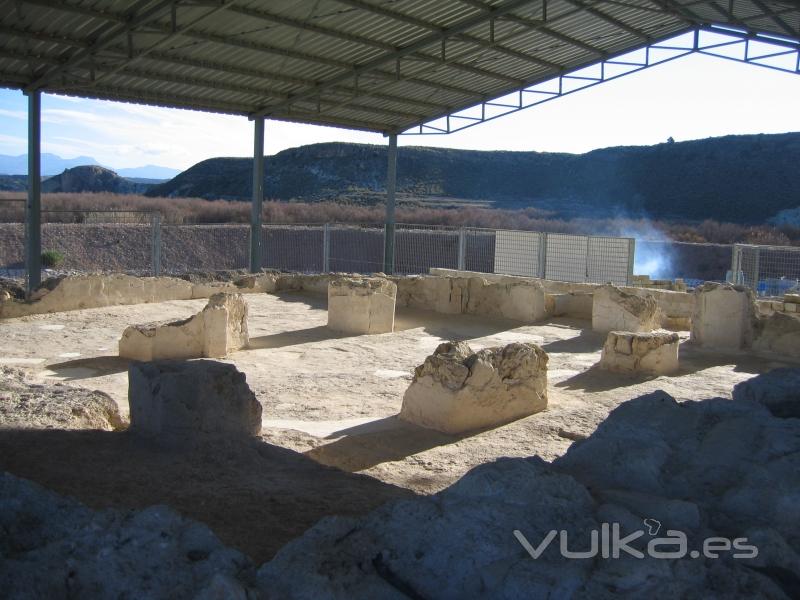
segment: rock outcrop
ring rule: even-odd
[[[691,341],[703,347],[724,351],[735,351],[746,348],[752,343],[754,326],[756,321],[756,311],[755,298],[752,290],[744,287],[712,282],[707,282],[695,289],[695,305],[691,323]]]
[[[400,418],[418,425],[451,434],[457,434],[483,428],[497,426],[544,410],[547,405],[547,354],[536,345],[515,343],[503,347],[491,348],[473,352],[466,342],[443,343],[415,370],[414,379],[404,395]]]
[[[641,373],[653,375],[664,375],[676,372],[679,367],[678,357],[679,343],[678,333],[662,332],[636,333],[611,331],[608,336],[602,351],[600,367],[612,371],[628,373]]]
[[[246,383],[245,375],[237,370],[234,365],[207,360],[189,361],[161,361],[149,363],[133,363],[129,370],[129,380],[130,430],[135,433],[166,438],[177,441],[212,435],[243,437],[257,435],[261,429],[262,407]]]
[[[734,401],[743,402],[753,402],[762,405],[774,415],[780,418],[793,418],[800,419],[800,368],[778,368],[740,383],[733,387],[732,397]]]
[[[384,277],[339,277],[328,282],[328,327],[333,331],[356,334],[370,334],[389,333],[394,330],[394,322],[397,285]]]
[[[211,297],[203,311],[187,319],[167,321],[130,326],[126,328],[119,342],[119,356],[135,360],[146,361],[167,359],[216,358],[224,357],[234,351],[247,347],[249,340],[247,325],[248,306],[241,294],[220,293]]]
[[[613,285],[607,285],[594,290],[592,309],[592,330],[604,333],[614,331],[647,332],[657,329],[660,325],[661,318],[656,300],[650,295],[640,296],[626,292]]]
[[[475,468],[453,486],[436,495],[389,504],[360,519],[327,518],[285,547],[259,571],[259,587],[272,597],[289,598],[536,598],[791,598],[800,583],[800,525],[795,508],[800,481],[800,419],[778,419],[758,404],[720,399],[680,403],[661,391],[621,404],[590,438],[573,444],[565,456],[549,464],[537,458],[503,459]],[[617,555],[601,556],[601,538],[612,539],[616,530],[618,539],[631,535]],[[559,550],[562,535],[568,551],[586,553],[583,558],[565,558]],[[522,546],[522,540],[542,554],[535,558]],[[656,557],[652,551],[673,553],[670,558]]]
[[[57,429],[84,430],[89,429],[111,431],[125,427],[117,405],[106,393],[72,387],[62,383],[42,384],[33,384],[25,381],[25,371],[7,367],[0,367],[0,429]]]
[[[88,598],[170,598],[192,600],[196,598],[230,598],[235,599],[254,598],[255,571],[251,562],[238,551],[223,546],[208,527],[185,518],[166,506],[155,506],[139,511],[91,510],[71,499],[60,496],[35,484],[6,473],[0,473],[0,569],[0,587],[3,597],[9,600]]]

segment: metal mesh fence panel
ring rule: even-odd
[[[456,229],[438,226],[404,225],[397,224],[395,230],[395,256],[394,273],[399,274],[409,274],[428,273],[431,268],[442,268],[457,269],[459,265],[459,247],[462,234]]]
[[[152,272],[153,256],[153,214],[148,212],[123,211],[46,211],[42,212],[42,254],[55,253],[58,257],[59,263],[49,265],[43,259],[43,267],[51,266],[59,270],[90,272],[100,271],[121,272],[140,275],[148,275]]]
[[[20,277],[24,275],[25,249],[25,227],[23,222],[16,223],[11,222],[9,223],[0,223],[0,276],[7,277]]]
[[[161,226],[161,256],[162,274],[177,274],[185,272],[243,269],[249,267],[249,242],[250,226],[243,224],[214,224],[192,225],[184,224],[176,225],[170,224]]]
[[[587,241],[587,248],[586,281],[594,283],[605,283],[609,282],[618,285],[626,285],[631,283],[632,268],[634,255],[634,243],[632,239],[608,237],[589,237]]]
[[[508,230],[497,230],[495,234],[494,263],[493,268],[495,273],[533,277],[542,277],[544,273],[544,267],[543,244],[544,234],[536,232]]]
[[[469,271],[485,272],[487,273],[492,272],[495,262],[496,234],[495,230],[472,228],[465,229],[465,253],[464,268]]]
[[[546,242],[546,263],[545,278],[555,280],[569,282],[587,282],[587,262],[588,240],[586,236],[562,234],[548,234]]]
[[[781,296],[786,293],[800,291],[800,248],[794,247],[735,245],[732,263],[732,277],[733,281],[751,288],[760,296]]]
[[[383,227],[350,225],[330,225],[329,232],[329,270],[336,272],[374,273],[382,271],[384,267],[383,263],[384,251],[384,231]]]
[[[309,272],[324,272],[324,225],[287,225],[265,224],[262,228],[262,263],[264,267],[290,271]]]

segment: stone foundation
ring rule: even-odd
[[[698,345],[719,350],[739,350],[747,347],[752,343],[754,325],[756,317],[755,299],[752,291],[747,288],[718,283],[706,283],[695,290],[695,311],[692,317],[691,340]]]
[[[785,359],[800,360],[800,314],[776,312],[768,317],[759,318],[755,327],[752,348],[759,353],[775,355]]]
[[[207,305],[201,312],[187,319],[130,326],[126,328],[119,342],[119,356],[135,360],[146,361],[166,359],[210,358],[223,357],[236,350],[246,347],[249,341],[247,326],[247,305],[241,294],[223,294],[212,296]]]
[[[624,291],[612,285],[608,285],[600,288],[594,292],[592,308],[592,330],[607,333],[613,331],[648,332],[658,328],[660,321],[660,317],[656,300],[651,296],[641,297]]]
[[[400,418],[418,425],[450,434],[458,434],[479,429],[498,426],[541,411],[547,407],[547,354],[535,344],[515,344],[473,352],[466,342],[441,344],[416,370],[413,381],[404,395]]]
[[[129,370],[130,432],[181,440],[207,435],[244,436],[259,435],[261,428],[262,407],[246,383],[245,375],[229,364],[206,360],[188,362],[176,361],[161,361],[150,363],[133,363]]]
[[[663,375],[675,373],[679,366],[678,360],[679,338],[678,333],[662,332],[638,333],[613,331],[609,333],[601,354],[600,367],[607,370],[626,373],[641,373],[653,375]]]
[[[328,284],[328,327],[334,331],[357,334],[376,334],[393,332],[397,285],[385,278],[381,277],[345,278],[332,279]]]

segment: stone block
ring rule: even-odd
[[[473,277],[468,279],[466,308],[465,313],[470,314],[497,317],[528,323],[534,323],[542,320],[548,317],[546,294],[542,285],[538,281],[522,279],[502,282],[494,282],[478,277]]]
[[[331,280],[328,284],[328,327],[334,331],[357,334],[369,334],[388,333],[393,331],[397,286],[391,281],[382,277],[343,277]]]
[[[249,342],[247,323],[248,306],[241,294],[223,294],[212,295],[203,311],[186,319],[135,325],[126,328],[119,342],[119,357],[145,361],[168,359],[210,358],[223,357],[236,350],[246,347]]]
[[[691,341],[701,346],[721,350],[738,350],[748,347],[752,340],[756,311],[755,298],[752,291],[747,288],[719,283],[706,283],[695,289],[696,302],[691,325]]]
[[[498,426],[541,411],[547,407],[547,370],[548,356],[540,347],[529,343],[514,343],[503,347],[491,348],[473,352],[466,342],[441,344],[415,371],[414,379],[404,395],[400,418],[420,426],[451,434],[458,434],[479,429]]]
[[[613,331],[648,332],[658,328],[661,320],[658,304],[652,295],[641,296],[626,292],[613,285],[606,285],[595,290],[593,297],[592,310],[592,326],[593,330],[605,333]]]
[[[641,373],[653,375],[661,375],[672,374],[678,370],[679,337],[677,333],[665,332],[649,332],[643,333],[613,331],[609,333],[601,355],[600,367],[607,370],[626,373]]]
[[[243,436],[257,435],[261,428],[262,407],[246,383],[245,375],[237,370],[234,365],[207,360],[189,361],[159,361],[148,363],[133,363],[129,369],[129,382],[130,428],[131,432],[177,439],[184,439],[210,435]]]
[[[769,316],[758,318],[754,330],[754,339],[752,343],[752,349],[759,353],[778,355],[783,358],[798,360],[800,356],[800,314],[776,312]]]

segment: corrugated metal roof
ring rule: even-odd
[[[786,0],[441,0],[221,0],[188,4],[177,0],[141,0],[134,2],[111,0],[0,0],[0,86],[73,95],[315,123],[395,133],[448,113],[461,111],[475,104],[695,28],[712,24],[730,26],[754,35],[769,34],[800,40],[800,4]]]

